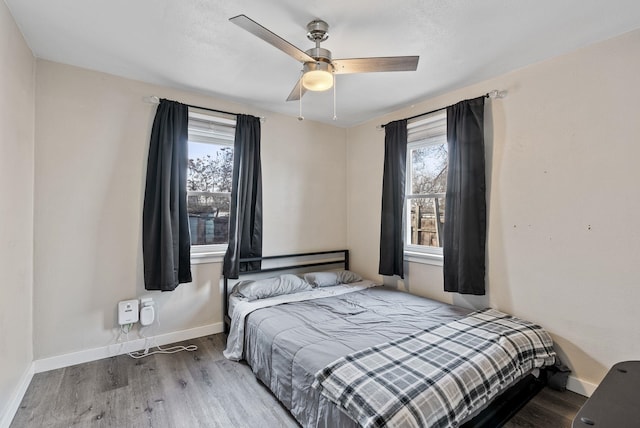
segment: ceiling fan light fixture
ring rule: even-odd
[[[324,62],[318,62],[316,63],[306,63],[304,67],[304,73],[302,77],[302,84],[305,89],[312,91],[324,91],[330,89],[333,85],[333,81],[334,77],[332,73],[333,69],[332,65]]]

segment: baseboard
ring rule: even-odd
[[[590,397],[596,389],[598,385],[580,379],[573,376],[569,376],[567,383],[567,389],[573,392],[577,393],[586,397]]]
[[[38,373],[88,362],[123,354],[144,349],[148,345],[155,346],[160,345],[160,346],[223,332],[224,324],[221,322],[216,323],[190,329],[167,333],[155,336],[151,336],[145,339],[137,339],[110,345],[42,359],[38,359],[33,362],[34,372]]]
[[[4,414],[0,416],[0,428],[9,428],[31,381],[35,372],[33,363],[31,363],[21,378],[18,385],[4,410]]]

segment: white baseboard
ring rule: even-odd
[[[145,339],[137,339],[110,345],[42,359],[33,361],[34,373],[38,373],[88,362],[136,351],[142,350],[148,345],[152,346],[163,345],[192,339],[200,337],[223,332],[224,323],[220,322],[204,326],[149,337]]]
[[[567,383],[567,389],[573,392],[577,393],[586,397],[590,397],[596,389],[598,385],[583,380],[569,375]]]
[[[21,378],[18,385],[4,410],[4,414],[0,416],[0,428],[9,428],[10,425],[16,413],[25,394],[34,374],[34,364],[31,363]]]

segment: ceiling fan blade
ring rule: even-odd
[[[246,16],[247,15],[238,15],[228,20],[258,37],[301,62],[315,61],[316,60],[298,48],[277,35],[259,24]]]
[[[417,68],[419,56],[400,56],[396,57],[381,57],[359,58],[339,59],[333,60],[334,70],[334,74],[347,74],[354,73],[377,72],[402,71],[415,71]]]
[[[286,101],[296,101],[300,99],[300,94],[304,95],[305,94],[307,90],[306,89],[302,84],[302,79],[300,78],[295,86],[289,95]]]

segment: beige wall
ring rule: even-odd
[[[2,279],[0,286],[0,426],[8,412],[17,391],[30,368],[33,355],[32,337],[33,249],[33,193],[34,113],[34,79],[35,61],[29,48],[23,39],[4,2],[0,2],[0,193],[0,267]]]
[[[348,228],[354,268],[372,277],[377,277],[381,183],[384,136],[375,125],[441,107],[497,89],[509,90],[506,99],[488,101],[486,113],[489,220],[488,225],[488,295],[483,298],[459,298],[443,292],[441,268],[413,263],[408,266],[407,285],[410,291],[444,300],[491,306],[540,323],[552,333],[558,348],[574,371],[573,375],[586,382],[598,383],[611,365],[618,361],[637,358],[640,353],[640,312],[637,308],[640,297],[640,226],[637,221],[640,210],[640,167],[640,55],[640,30],[560,57],[521,69],[491,80],[429,100],[348,131]]]
[[[262,125],[262,149],[264,228],[264,253],[275,254],[342,248],[346,246],[346,189],[345,185],[346,157],[346,130],[311,121],[300,122],[296,118],[269,113],[267,121]]]
[[[194,265],[194,283],[180,285],[174,293],[145,292],[142,278],[141,215],[149,137],[155,106],[142,101],[145,96],[154,95],[196,105],[267,117],[262,127],[263,184],[264,192],[264,253],[344,247],[346,243],[345,187],[345,130],[260,111],[208,97],[151,85],[47,61],[39,60],[37,64],[35,179],[35,327],[34,352],[37,359],[114,344],[116,330],[116,305],[120,300],[150,295],[158,302],[160,323],[151,334],[160,334],[215,324],[222,321],[222,304],[219,285],[220,263]]]

